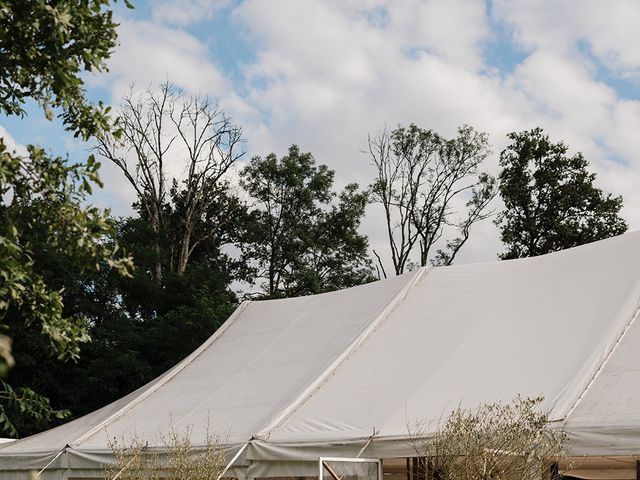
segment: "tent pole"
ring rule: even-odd
[[[242,446],[226,466],[216,479],[216,480],[220,480],[233,464],[236,461],[246,448],[251,442],[251,440],[249,440]]]
[[[65,445],[65,446],[61,451],[56,454],[52,460],[39,471],[37,472],[36,477],[38,477],[51,465],[64,453],[66,452],[66,450],[69,446],[70,445]]]
[[[374,437],[378,432],[376,432],[375,427],[371,436],[370,436],[365,444],[360,450],[356,457],[354,458],[360,458],[360,457],[364,452],[368,446],[369,446],[372,441]]]
[[[134,454],[128,461],[115,475],[111,480],[117,480],[122,474],[133,462],[137,457],[139,453],[134,453]],[[145,448],[146,449],[147,448],[147,444],[145,444],[142,448],[141,450],[144,455]]]

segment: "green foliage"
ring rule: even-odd
[[[26,387],[22,387],[14,389],[4,381],[0,380],[0,431],[12,437],[17,437],[19,425],[17,426],[13,423],[15,418],[29,418],[31,422],[41,426],[46,426],[53,419],[64,419],[70,416],[69,410],[57,410],[52,408],[48,398],[38,394],[31,389]]]
[[[580,152],[569,157],[567,147],[563,142],[553,143],[541,128],[531,130],[509,134],[508,138],[513,142],[501,153],[500,161],[499,190],[505,206],[495,222],[501,229],[501,238],[507,249],[499,258],[506,259],[540,255],[580,245],[624,233],[627,229],[627,224],[619,215],[623,198],[606,194],[594,185],[596,175],[588,170],[589,163]]]
[[[26,344],[42,352],[41,363],[51,356],[60,361],[78,358],[81,345],[89,340],[89,317],[81,312],[70,313],[64,306],[68,296],[64,289],[73,282],[67,277],[73,272],[80,276],[87,272],[110,271],[118,275],[127,274],[131,268],[131,259],[123,255],[117,245],[105,240],[115,232],[107,213],[85,203],[93,184],[99,184],[97,173],[99,166],[91,157],[86,164],[70,164],[62,158],[46,156],[41,148],[29,147],[28,161],[8,151],[0,140],[0,260],[0,315],[5,346],[2,355],[2,374],[6,375],[8,368],[14,365],[15,346],[20,353]],[[5,381],[4,386],[5,395],[0,395],[0,405],[5,419],[0,425],[5,434],[13,436],[27,425],[43,427],[63,416],[51,407],[46,397],[35,393],[38,381],[19,383],[14,391]],[[52,264],[63,260],[65,267],[58,272],[60,278],[52,278],[44,262]],[[42,363],[25,364],[40,376]],[[9,335],[13,339],[14,352],[10,351]],[[22,360],[19,354],[15,358]]]
[[[428,459],[426,475],[443,480],[492,480],[507,479],[538,480],[547,472],[550,464],[564,456],[563,444],[565,437],[563,432],[549,428],[548,415],[540,410],[542,397],[524,399],[519,396],[509,403],[500,402],[485,404],[473,410],[458,408],[433,429],[431,424],[420,422],[410,431],[417,454]]]
[[[159,284],[151,276],[156,257],[149,247],[149,227],[143,218],[128,218],[117,223],[115,231],[104,240],[104,244],[119,244],[132,254],[137,267],[130,277],[123,277],[112,269],[80,270],[72,255],[49,255],[42,228],[32,229],[28,240],[32,247],[34,267],[52,289],[62,290],[63,312],[67,318],[85,318],[91,342],[82,346],[82,354],[76,362],[66,363],[51,356],[48,341],[33,325],[25,325],[17,311],[11,309],[3,320],[12,333],[16,366],[10,370],[7,379],[15,388],[28,387],[50,399],[52,406],[71,410],[73,417],[88,413],[124,396],[167,370],[193,351],[223,323],[237,305],[237,300],[229,288],[231,268],[215,249],[196,249],[192,262],[182,275],[168,271]],[[12,411],[12,419],[21,437],[57,425],[61,420],[51,416],[46,422],[37,422],[26,413]],[[25,218],[31,214],[25,209]]]
[[[43,109],[47,118],[51,119],[55,108],[61,109],[63,120],[67,127],[85,139],[102,131],[109,127],[108,109],[101,104],[93,105],[87,102],[84,90],[84,82],[80,74],[84,71],[99,71],[105,69],[105,62],[116,45],[116,27],[109,9],[110,0],[0,0],[0,104],[0,110],[8,115],[24,115],[24,105],[27,99],[35,100]]]
[[[78,358],[80,345],[88,340],[89,322],[85,314],[69,314],[65,310],[65,285],[55,281],[50,283],[38,257],[41,251],[46,258],[64,258],[71,270],[80,274],[108,269],[127,275],[131,268],[131,259],[122,255],[116,244],[104,240],[114,232],[107,212],[86,205],[93,185],[102,186],[98,174],[99,163],[91,156],[83,164],[71,164],[63,158],[47,156],[41,148],[29,145],[26,157],[12,152],[0,140],[0,317],[4,334],[0,336],[0,376],[5,376],[14,362],[10,338],[22,332],[29,332],[27,339],[40,347],[45,359],[65,360]],[[35,101],[44,111],[45,117],[50,120],[57,109],[67,129],[86,140],[93,135],[102,135],[110,126],[107,107],[88,103],[81,73],[102,70],[117,40],[109,0],[0,0],[0,111],[7,115],[24,115],[26,101]],[[44,427],[53,419],[63,417],[66,413],[52,408],[47,398],[37,393],[30,387],[35,383],[16,386],[3,382],[0,394],[1,429],[14,437],[25,422]]]
[[[264,280],[263,289],[264,295],[271,298],[303,295],[328,291],[364,283],[372,279],[370,262],[367,257],[368,240],[357,232],[367,201],[367,193],[359,192],[356,184],[348,185],[338,197],[338,204],[333,203],[337,195],[332,191],[334,172],[325,165],[317,166],[311,153],[302,153],[294,144],[281,160],[273,153],[264,158],[255,156],[241,174],[241,184],[257,206],[251,213],[245,238],[244,259],[254,265],[256,278]]]
[[[30,146],[28,160],[8,151],[0,139],[0,243],[0,316],[5,316],[10,307],[17,309],[27,324],[37,324],[60,358],[77,358],[80,344],[88,340],[86,321],[80,318],[73,319],[63,316],[62,290],[50,289],[34,265],[32,245],[29,241],[32,229],[39,229],[49,255],[63,255],[69,257],[79,269],[99,269],[101,261],[125,274],[131,266],[130,258],[121,256],[117,246],[104,243],[103,238],[111,233],[112,226],[108,219],[108,212],[84,204],[91,191],[91,184],[100,184],[97,172],[99,165],[91,156],[86,164],[70,164],[60,157],[52,158],[46,155],[42,149]],[[4,368],[12,364],[12,359],[4,354]]]

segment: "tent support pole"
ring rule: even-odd
[[[250,440],[244,444],[238,451],[225,467],[221,473],[220,473],[216,479],[216,480],[220,480],[233,464],[239,457],[250,443],[251,443],[251,440]]]
[[[636,460],[636,480],[640,480],[640,460]]]
[[[111,480],[117,480],[122,474],[132,463],[132,462],[137,458],[138,454],[137,451],[128,461],[115,475]],[[143,454],[144,452],[147,447],[146,443],[141,450]]]
[[[342,477],[339,477],[335,471],[325,462],[327,461],[323,461],[322,463],[324,468],[328,471],[333,478],[335,480],[342,480]]]
[[[70,445],[65,445],[65,446],[61,451],[56,454],[52,460],[39,471],[37,472],[36,477],[38,477],[51,465],[64,453],[66,452],[66,450],[69,446]]]
[[[360,450],[356,456],[355,458],[360,458],[361,456],[372,441],[374,437],[378,432],[377,433],[374,427],[372,435],[370,436],[365,444]]]

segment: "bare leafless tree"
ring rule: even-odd
[[[226,188],[226,176],[232,166],[244,153],[240,146],[242,142],[242,129],[233,124],[224,111],[207,97],[188,95],[167,81],[158,88],[150,87],[142,93],[136,94],[132,92],[124,98],[120,113],[119,134],[100,137],[96,148],[99,154],[113,162],[123,173],[136,192],[138,207],[146,217],[153,232],[159,237],[167,226],[169,197],[180,206],[180,223],[177,238],[175,257],[171,259],[172,268],[180,274],[184,272],[194,249],[207,238],[208,233],[196,234],[197,225],[212,204],[217,201],[217,195]],[[158,257],[152,277],[156,280],[162,279],[162,263]],[[154,247],[159,258],[160,246],[156,238]]]
[[[458,236],[446,243],[446,248],[440,250],[431,263],[448,265],[452,263],[460,249],[468,239],[473,224],[486,218],[491,213],[486,209],[497,192],[495,179],[488,174],[479,172],[479,167],[490,153],[487,134],[477,132],[470,126],[459,127],[457,138],[447,140],[431,130],[423,130],[412,123],[408,128],[400,127],[390,132],[386,128],[368,140],[369,152],[378,173],[371,187],[372,201],[382,204],[385,214],[387,234],[392,260],[396,275],[403,273],[410,263],[410,256],[416,245],[420,251],[420,266],[426,266],[433,247],[443,236],[449,226],[458,230]],[[457,212],[456,206],[465,201],[466,212],[462,219],[456,218]],[[377,254],[381,268],[382,262]]]

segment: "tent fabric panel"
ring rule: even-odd
[[[164,431],[190,427],[194,444],[202,443],[206,434],[207,419],[211,420],[211,430],[218,432],[227,444],[243,443],[253,435],[259,426],[269,421],[322,373],[369,324],[383,310],[399,295],[415,275],[410,274],[382,282],[376,282],[344,291],[286,300],[251,302],[238,309],[219,331],[192,355],[161,377],[129,395],[91,414],[49,431],[0,447],[0,462],[6,467],[15,460],[21,468],[25,465],[25,454],[34,453],[32,466],[40,456],[51,458],[67,444],[72,444],[75,452],[85,451],[89,455],[108,450],[108,437],[125,441],[133,436],[153,442]]]
[[[567,449],[567,454],[573,456],[589,457],[594,456],[640,456],[640,425],[635,425],[631,424],[627,426],[607,427],[600,426],[592,427],[569,427],[566,431],[568,436]]]
[[[362,458],[399,458],[416,456],[416,450],[411,441],[406,436],[398,437],[373,438],[367,437],[352,439],[348,441],[330,441],[277,443],[253,440],[246,453],[246,460],[252,463],[259,462],[308,462],[317,461],[319,457],[356,457],[359,453]]]
[[[210,427],[221,434],[228,443],[241,443],[252,437],[260,427],[288,406],[290,402],[323,372],[394,298],[412,278],[412,274],[395,278],[387,282],[377,282],[347,290],[327,294],[272,301],[251,302],[215,344],[215,348],[208,349],[159,390],[129,412],[108,425],[107,433],[111,436],[119,437],[133,430],[151,441],[162,432],[173,428],[178,431],[191,427],[194,439],[204,438],[208,426],[206,419],[210,419]],[[95,449],[105,445],[104,435],[97,435],[82,443],[82,448]]]
[[[295,478],[298,480],[302,477],[309,477],[315,480],[318,478],[318,459],[314,461],[269,461],[265,462],[261,461],[255,462],[248,468],[245,474],[247,479],[256,479],[273,477],[290,478]]]
[[[271,432],[271,442],[348,439],[367,436],[375,427],[384,436],[407,435],[407,424],[423,418],[434,421],[459,405],[472,408],[485,401],[510,400],[517,394],[528,396],[543,395],[555,418],[561,419],[569,411],[615,343],[636,310],[640,269],[639,237],[636,233],[537,258],[432,269],[393,313],[328,381],[321,390],[280,427]]]
[[[614,354],[604,364],[566,422],[566,429],[585,427],[596,428],[627,427],[634,426],[640,430],[640,321],[637,317],[638,307],[637,299],[640,299],[640,291],[633,306],[636,310],[636,316],[626,332],[621,337]]]
[[[0,462],[4,463],[6,456],[15,453],[24,454],[32,452],[49,454],[53,452],[58,452],[91,429],[99,425],[119,411],[157,382],[162,380],[163,375],[126,396],[104,407],[65,424],[32,436],[9,443],[0,444]]]

